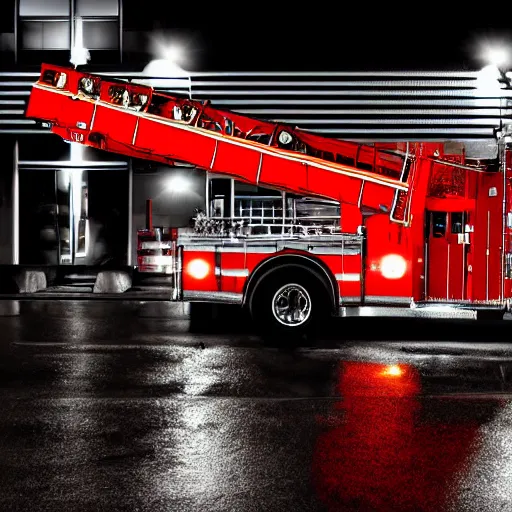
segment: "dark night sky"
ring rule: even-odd
[[[480,8],[473,15],[469,7],[450,12],[448,4],[437,6],[431,2],[408,4],[390,4],[386,7],[375,7],[370,3],[353,0],[349,3],[310,2],[306,3],[243,2],[237,7],[195,7],[188,11],[186,3],[169,9],[170,17],[160,16],[157,22],[148,18],[152,15],[148,10],[145,22],[139,6],[136,12],[137,23],[144,23],[154,29],[159,29],[169,38],[186,44],[190,58],[189,69],[206,71],[267,70],[398,70],[447,70],[478,69],[483,66],[479,56],[481,43],[499,41],[512,44],[512,15],[509,20],[500,9],[486,11]],[[188,22],[178,25],[177,21]]]

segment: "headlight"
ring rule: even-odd
[[[196,279],[204,279],[208,274],[210,270],[209,264],[205,261],[201,259],[193,259],[187,266],[187,273],[192,277]]]
[[[383,276],[388,279],[398,279],[402,278],[405,274],[407,269],[407,262],[402,256],[394,254],[390,254],[382,258],[380,266],[380,270]]]

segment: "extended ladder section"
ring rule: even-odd
[[[166,163],[184,162],[215,173],[227,175],[241,181],[310,196],[322,197],[357,206],[362,210],[389,212],[392,221],[407,224],[416,157],[413,146],[394,144],[389,149],[324,137],[284,124],[265,121],[214,108],[206,101],[198,101],[158,92],[148,86],[103,77],[69,68],[43,64],[39,79],[33,86],[26,114],[30,118],[49,123],[52,131],[67,140],[133,157]]]

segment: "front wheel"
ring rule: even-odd
[[[329,304],[325,289],[318,278],[310,272],[274,271],[259,283],[252,299],[250,308],[254,323],[263,335],[268,338],[284,340],[298,340],[305,337],[312,337],[324,318],[328,318]]]

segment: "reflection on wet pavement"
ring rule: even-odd
[[[255,335],[234,329],[206,334],[189,334],[186,318],[170,314],[164,304],[37,303],[22,303],[19,316],[0,317],[0,510],[96,511],[100,510],[175,511],[425,511],[481,511],[512,510],[512,450],[511,437],[512,351],[506,342],[508,325],[494,327],[495,341],[466,341],[470,328],[448,342],[436,341],[437,323],[428,332],[422,323],[421,341],[360,339],[338,340],[332,334],[317,346],[283,350],[263,344]],[[385,332],[386,322],[372,319],[374,332]]]

